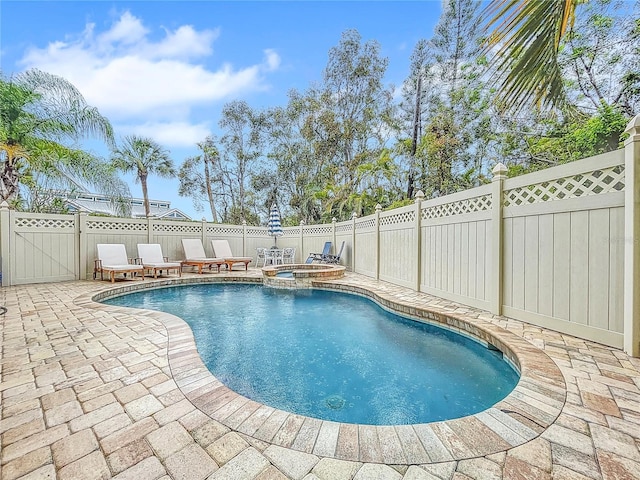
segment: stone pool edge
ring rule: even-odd
[[[96,302],[105,298],[141,290],[200,283],[262,283],[262,278],[230,275],[211,277],[184,277],[132,283],[77,297],[75,304],[114,313],[134,310],[165,325],[168,336],[167,356],[173,379],[187,399],[205,414],[233,430],[264,442],[319,456],[361,462],[395,464],[426,464],[481,457],[506,451],[535,439],[556,420],[566,401],[566,386],[560,370],[549,356],[525,340],[479,317],[471,317],[460,313],[417,306],[415,301],[404,301],[394,297],[393,291],[373,286],[353,285],[348,279],[313,282],[314,288],[348,292],[369,298],[384,308],[420,321],[431,322],[495,345],[520,369],[521,378],[514,390],[500,402],[483,412],[456,419],[425,424],[390,426],[376,426],[338,423],[303,416],[283,411],[249,400],[226,387],[210,373],[199,356],[190,327],[181,318],[162,312],[111,306]]]

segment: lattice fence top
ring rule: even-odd
[[[336,228],[336,232],[340,233],[347,232],[351,232],[353,229],[353,224],[351,223],[347,223],[349,224],[337,225]]]
[[[206,230],[207,234],[218,235],[222,234],[241,235],[243,234],[243,227],[223,226],[207,226]]]
[[[355,226],[356,224],[356,229],[360,229],[373,228],[375,225],[375,221],[374,217],[369,219],[365,219],[360,221],[356,221]]]
[[[36,218],[25,218],[19,217],[15,219],[15,228],[36,228],[59,229],[63,229],[74,228],[75,224],[74,219],[58,219]]]
[[[269,236],[268,234],[268,230],[265,228],[247,228],[247,235],[254,236]]]
[[[304,226],[303,229],[303,234],[329,234],[333,233],[333,226],[331,225],[315,225],[311,226]]]
[[[486,194],[475,197],[454,202],[423,208],[421,211],[421,219],[424,220],[458,215],[472,213],[489,210],[491,209],[491,194]]]
[[[381,226],[402,224],[407,223],[411,223],[415,221],[415,210],[406,211],[406,212],[388,215],[382,216],[380,218],[380,224]]]
[[[159,224],[153,223],[153,232],[177,233],[200,234],[202,229],[201,225],[197,224],[183,225],[185,224]]]
[[[107,220],[102,220],[98,221],[88,220],[87,223],[87,228],[90,230],[101,230],[122,231],[145,232],[147,231],[147,223],[121,222],[114,222]]]
[[[581,197],[623,191],[625,186],[624,164],[603,169],[540,183],[507,190],[503,193],[503,205],[506,207]]]

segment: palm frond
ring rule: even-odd
[[[32,149],[30,167],[33,171],[41,173],[54,180],[60,185],[66,189],[98,192],[110,198],[116,214],[123,215],[129,215],[131,194],[127,183],[118,177],[117,172],[101,158],[82,150],[70,148],[55,142],[44,140],[38,142]]]
[[[0,160],[4,162],[5,161],[10,163],[19,158],[29,158],[29,152],[24,148],[20,145],[0,143]]]
[[[34,131],[49,138],[53,135],[57,135],[59,139],[65,137],[76,139],[82,136],[92,136],[103,140],[109,144],[113,145],[113,131],[110,123],[106,117],[102,116],[96,108],[89,106],[79,90],[64,78],[36,69],[30,69],[15,76],[10,81],[37,95],[37,100],[25,106],[39,121],[34,127]]]
[[[517,111],[525,107],[534,105],[544,108],[551,106],[561,106],[566,102],[561,71],[557,58],[562,39],[572,27],[575,16],[575,10],[579,0],[493,0],[483,12],[487,33],[485,48],[488,54],[492,56],[492,67],[497,77],[499,94],[504,109]]]
[[[126,173],[132,172],[138,174],[139,177],[141,173],[152,174],[156,174],[162,177],[171,177],[176,175],[173,162],[168,151],[157,142],[150,138],[133,135],[125,136],[121,146],[113,149],[111,157],[112,165],[117,169]]]

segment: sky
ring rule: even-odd
[[[113,125],[117,142],[126,135],[134,134],[151,137],[169,150],[177,168],[189,156],[197,154],[196,144],[210,134],[220,135],[218,123],[223,105],[239,99],[258,109],[286,105],[288,90],[306,90],[312,83],[321,81],[330,48],[337,45],[344,30],[357,29],[364,41],[375,40],[380,44],[381,54],[389,60],[385,82],[399,87],[408,74],[410,56],[417,40],[430,39],[441,12],[441,0],[385,1],[133,1],[31,1],[1,0],[0,5],[0,66],[5,77],[34,67],[64,77],[79,89],[89,104],[96,107]],[[210,218],[209,210],[195,211],[190,198],[178,196],[178,180],[149,177],[149,195],[151,199],[170,201],[173,208],[178,208],[194,219]],[[109,156],[106,146],[87,141],[84,146],[98,155]],[[141,190],[132,177],[126,177],[133,196],[141,197]]]

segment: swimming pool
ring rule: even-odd
[[[322,419],[350,423],[390,425],[421,423],[460,417],[484,410],[506,396],[518,382],[518,374],[495,352],[467,338],[439,328],[405,319],[384,311],[368,299],[346,294],[314,290],[298,291],[273,290],[251,285],[219,284],[168,288],[140,292],[111,299],[105,303],[166,311],[184,319],[192,328],[201,357],[213,374],[235,391],[252,399],[279,409]]]

